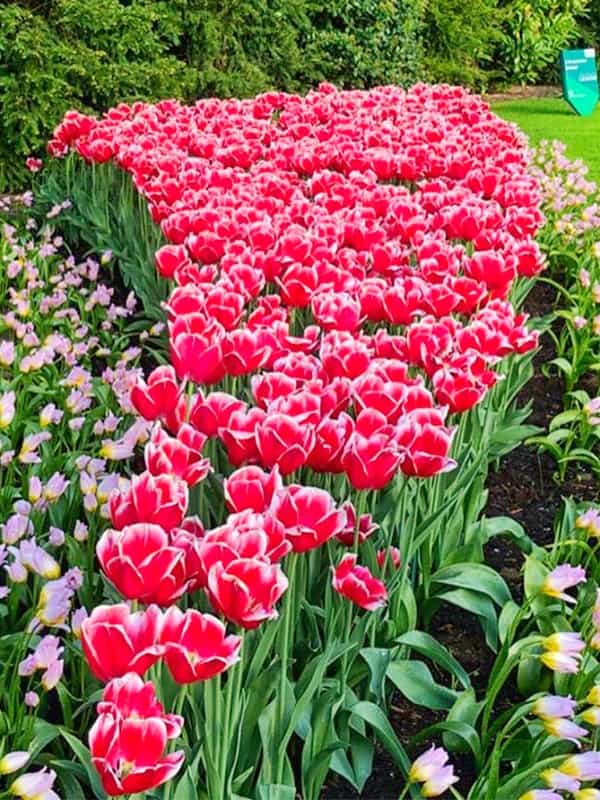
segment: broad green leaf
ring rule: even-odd
[[[397,644],[405,645],[425,656],[453,675],[462,685],[465,688],[469,688],[471,684],[469,675],[459,662],[450,654],[448,650],[429,634],[419,631],[410,631],[396,639]]]
[[[90,752],[86,746],[73,735],[67,731],[61,728],[61,735],[67,742],[85,769],[92,790],[97,800],[106,800],[106,795],[102,787],[98,774],[92,764]]]
[[[457,692],[436,683],[427,665],[421,661],[411,660],[397,660],[388,665],[387,676],[401,693],[414,704],[438,710],[446,710],[452,707],[457,698]]]
[[[496,650],[498,637],[497,628],[497,615],[495,607],[489,597],[478,592],[460,588],[460,589],[449,590],[443,591],[438,593],[437,598],[462,608],[478,616],[486,637],[486,641],[492,650]]]
[[[402,771],[406,777],[410,768],[410,760],[403,746],[394,731],[387,717],[380,707],[370,702],[363,701],[358,703],[351,708],[352,714],[361,717],[375,732],[377,737]],[[413,785],[409,791],[413,798],[419,796],[418,790]]]
[[[359,651],[361,656],[368,665],[371,677],[369,687],[379,703],[383,702],[384,692],[384,684],[386,672],[391,658],[391,651],[386,648],[364,648]]]
[[[470,689],[459,695],[455,703],[449,711],[445,723],[464,723],[474,731],[476,722],[483,705],[483,701],[477,701],[474,690]],[[443,737],[444,744],[450,751],[464,751],[463,742],[476,754],[480,745],[477,733],[476,739],[472,739],[471,733],[463,730],[459,733],[451,728],[446,728]],[[472,745],[476,742],[476,750]]]
[[[469,589],[488,596],[500,607],[512,598],[505,582],[497,572],[488,566],[481,564],[462,563],[445,567],[437,571],[432,577],[432,583],[459,587],[465,589]]]
[[[277,784],[258,784],[256,791],[256,796],[257,800],[295,800],[296,796],[295,787]]]

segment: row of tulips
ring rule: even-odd
[[[431,693],[452,704],[415,653],[439,660],[444,650],[420,630],[444,601],[476,612],[493,649],[501,642],[500,610],[511,596],[501,578],[481,562],[484,541],[506,528],[480,522],[488,462],[519,442],[529,430],[513,400],[528,376],[537,336],[514,309],[543,264],[534,236],[543,219],[537,182],[530,176],[524,142],[515,129],[493,116],[481,100],[452,87],[379,88],[368,92],[339,92],[326,84],[304,98],[275,92],[249,100],[120,105],[98,120],[69,111],[48,148],[66,162],[52,165],[41,192],[50,194],[60,175],[75,201],[66,218],[88,220],[92,236],[119,255],[126,249],[110,209],[110,187],[131,181],[156,225],[139,252],[154,246],[158,280],[148,277],[148,264],[122,260],[125,279],[138,286],[149,311],[171,281],[166,313],[170,364],[158,367],[131,389],[131,404],[153,427],[145,452],[145,470],[112,494],[107,505],[112,526],[98,541],[97,554],[112,605],[98,605],[80,627],[83,649],[91,669],[106,686],[90,736],[91,757],[107,794],[151,793],[179,772],[163,796],[293,798],[297,787],[305,799],[318,798],[330,769],[361,790],[371,770],[373,728],[408,775],[407,793],[438,796],[455,780],[438,754],[413,769],[381,710],[392,685],[410,697],[429,673]],[[140,204],[128,188],[116,197],[129,221]],[[441,661],[468,686],[461,666],[445,654]],[[137,698],[143,692],[149,707],[142,712]],[[174,738],[181,750],[167,751]]]

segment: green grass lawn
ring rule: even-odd
[[[588,164],[591,178],[600,183],[600,104],[592,116],[586,117],[578,117],[562,99],[542,98],[532,98],[519,100],[501,101],[493,103],[493,110],[500,116],[519,125],[530,138],[531,143],[535,144],[542,139],[559,139],[567,143],[567,155],[571,158],[581,158]]]

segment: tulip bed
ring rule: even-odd
[[[435,747],[413,763],[386,715],[393,693],[444,716],[416,740],[443,737],[446,749],[469,753],[477,773],[470,800],[560,798],[555,790],[600,777],[596,752],[565,765],[566,754],[588,731],[571,720],[599,671],[591,641],[589,590],[571,615],[565,590],[584,581],[579,552],[595,518],[593,509],[565,510],[552,551],[539,549],[512,519],[484,517],[488,467],[534,432],[516,398],[530,376],[538,335],[519,308],[545,262],[535,238],[544,220],[540,187],[522,135],[461,88],[422,86],[343,93],[326,84],[305,97],[271,93],[249,100],[120,105],[98,120],[70,111],[57,128],[48,149],[55,158],[38,189],[73,240],[111,253],[144,303],[144,318],[126,332],[147,349],[150,320],[166,315],[167,340],[150,351],[156,364],[144,377],[135,369],[116,392],[123,411],[137,415],[133,427],[106,440],[97,455],[125,462],[110,494],[96,486],[107,465],[81,456],[60,470],[82,469],[87,543],[83,570],[64,598],[71,551],[51,561],[65,612],[53,617],[35,612],[21,634],[17,616],[33,605],[30,594],[10,588],[5,643],[21,642],[5,669],[13,705],[2,709],[6,740],[0,773],[17,771],[33,756],[48,768],[16,778],[10,790],[22,798],[53,797],[56,772],[66,797],[133,796],[170,799],[318,800],[331,773],[341,777],[350,791],[362,792],[374,767],[375,741],[387,749],[406,779],[401,797],[458,795],[446,751]],[[441,607],[474,614],[495,659],[486,695],[479,698],[463,665],[428,631]],[[484,545],[499,533],[513,538],[527,555],[524,602],[517,604],[503,578],[484,562]],[[46,524],[58,524],[34,484],[34,499],[16,501],[15,513],[32,547]],[[44,668],[46,715],[20,707],[20,678]],[[63,625],[77,590],[87,606],[71,626],[81,642],[45,631]],[[516,670],[525,702],[506,712],[496,704]],[[29,574],[55,578],[14,546],[9,549],[25,583]],[[543,768],[560,773],[547,790],[537,790]],[[94,425],[94,432],[118,430],[112,419]],[[23,246],[7,236],[8,261]],[[133,449],[146,438],[143,466]],[[557,697],[537,694],[550,687],[553,673]],[[70,747],[79,763],[68,763],[63,747]],[[88,329],[112,330],[94,319]],[[66,453],[79,444],[60,439]]]

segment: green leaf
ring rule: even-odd
[[[197,748],[197,752],[181,776],[177,781],[176,789],[172,800],[189,800],[197,795],[199,780],[199,769],[202,750],[201,746]]]
[[[386,673],[391,657],[391,651],[387,648],[364,648],[360,650],[360,655],[365,661],[369,667],[371,678],[369,688],[376,698],[378,703],[382,702],[384,695],[384,682]]]
[[[410,768],[410,760],[403,746],[396,735],[388,719],[382,709],[370,702],[362,701],[351,707],[351,713],[359,717],[372,727],[381,743],[394,760],[406,777]],[[415,798],[419,796],[418,788],[411,786],[410,791],[411,796]]]
[[[477,701],[473,688],[459,694],[455,703],[449,711],[445,723],[460,723],[465,724],[475,733],[475,725],[483,706],[483,701]],[[463,742],[467,745],[477,757],[480,744],[478,734],[474,739],[469,731],[446,728],[444,733],[443,740],[446,747],[452,751],[464,752]]]
[[[469,675],[459,662],[450,654],[448,650],[429,634],[419,631],[409,631],[396,639],[397,644],[405,645],[425,656],[453,675],[462,685],[465,689],[471,686]]]
[[[296,795],[294,787],[278,784],[258,784],[256,791],[256,796],[257,800],[295,800]]]
[[[388,665],[387,676],[401,693],[414,704],[438,710],[446,710],[452,707],[457,698],[457,692],[436,683],[427,665],[421,661],[411,660],[397,660]]]
[[[422,741],[440,733],[445,734],[444,741],[446,741],[446,736],[451,735],[461,742],[461,746],[454,748],[455,750],[464,752],[470,750],[477,759],[480,755],[481,747],[478,733],[471,725],[457,720],[451,721],[447,720],[427,727],[418,733],[414,738],[416,742]]]
[[[462,563],[445,567],[437,571],[432,577],[432,583],[463,588],[487,595],[500,607],[512,598],[505,582],[497,572],[488,566],[481,564]]]
[[[577,419],[581,414],[580,409],[572,409],[560,413],[553,418],[550,423],[549,428],[550,432],[556,429]]]
[[[474,591],[463,589],[455,589],[453,590],[448,590],[438,593],[437,598],[443,600],[466,610],[478,616],[486,637],[486,641],[491,649],[495,650],[497,646],[498,635],[497,626],[497,616],[495,606],[487,596]]]
[[[70,733],[61,728],[60,732],[62,736],[67,742],[85,769],[92,790],[97,800],[106,800],[107,797],[103,789],[98,775],[91,761],[91,757],[90,752],[86,746]]]

